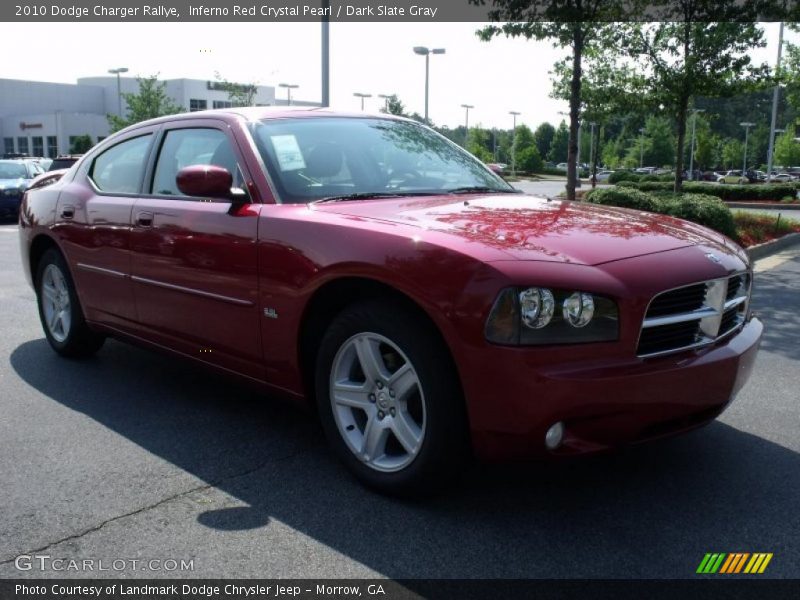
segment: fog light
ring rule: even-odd
[[[553,450],[559,447],[563,440],[564,427],[563,422],[557,422],[548,429],[545,436],[545,445],[549,450]]]

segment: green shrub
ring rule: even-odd
[[[749,200],[780,201],[787,196],[795,196],[797,192],[795,183],[767,184],[749,184],[739,185],[717,184],[698,182],[684,182],[682,188],[683,193],[711,195],[727,201],[744,201]],[[619,185],[640,190],[646,192],[660,192],[671,191],[674,187],[672,182],[652,181],[623,181]]]
[[[535,145],[523,149],[517,153],[516,161],[516,165],[519,170],[525,171],[530,173],[539,172],[542,168],[542,160]]]
[[[614,171],[609,177],[608,182],[611,184],[615,184],[624,181],[633,181],[637,182],[641,180],[641,175],[628,171]]]
[[[584,200],[592,203],[610,206],[614,206],[652,212],[659,212],[659,203],[657,199],[651,195],[635,189],[621,187],[599,188],[590,191],[584,196]]]
[[[718,198],[706,194],[686,193],[672,198],[662,200],[660,204],[664,214],[691,221],[718,231],[732,238],[736,238],[736,227],[731,210]]]

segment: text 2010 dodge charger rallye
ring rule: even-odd
[[[664,216],[521,195],[465,151],[420,124],[399,118],[341,114],[325,109],[234,109],[172,116],[137,124],[106,139],[80,160],[58,183],[25,194],[20,221],[23,264],[35,289],[46,337],[56,352],[69,357],[94,354],[109,335],[183,355],[316,407],[332,447],[360,480],[385,491],[401,493],[423,489],[447,479],[472,456],[488,459],[577,454],[650,439],[696,427],[717,417],[747,380],[763,327],[748,311],[752,276],[745,253],[735,243],[703,227]]]

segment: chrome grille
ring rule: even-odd
[[[650,357],[677,352],[710,344],[738,329],[745,320],[749,302],[751,282],[749,273],[739,273],[732,276],[693,284],[660,293],[651,300],[642,326],[637,351],[638,357]]]

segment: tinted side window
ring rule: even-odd
[[[124,141],[103,152],[94,161],[90,177],[101,191],[113,193],[137,193],[145,166],[145,162],[152,134],[147,134],[142,136]]]
[[[196,128],[171,130],[166,133],[159,155],[153,180],[152,193],[159,195],[185,195],[177,189],[176,178],[178,171],[190,165],[213,165],[224,167],[233,175],[235,188],[239,186],[241,179],[236,158],[228,138],[222,131],[216,129]]]

